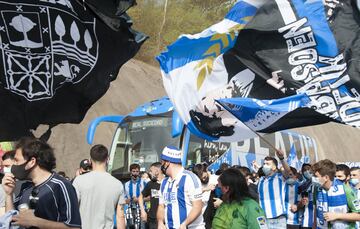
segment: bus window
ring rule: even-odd
[[[191,135],[190,138],[187,155],[186,167],[187,167],[194,164],[200,163],[202,160],[201,155],[202,151],[202,147],[204,140],[194,135]]]
[[[115,150],[115,156],[113,162],[113,170],[115,170],[123,168],[125,164],[125,152],[124,154],[125,150],[124,147],[117,147]]]
[[[115,172],[119,170],[125,170],[128,168],[125,168],[126,164],[125,161],[127,160],[128,156],[126,153],[127,149],[131,143],[129,142],[129,138],[127,134],[127,125],[122,124],[124,125],[119,126],[114,137],[113,144],[111,148],[110,155],[109,165],[108,166],[109,172]]]

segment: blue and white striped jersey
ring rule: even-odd
[[[169,177],[165,178],[162,183],[160,189],[160,193],[159,204],[163,204],[165,208],[165,223],[168,229],[179,228],[182,222],[186,219],[192,208],[192,201],[202,200],[202,188],[200,180],[196,175],[189,171],[183,169],[173,180]],[[203,216],[201,215],[191,223],[187,228],[204,228]]]
[[[314,206],[313,202],[314,192],[314,185],[311,184],[305,192],[308,197],[308,204],[304,206],[304,208],[301,213],[301,223],[302,227],[309,227],[311,228],[314,223]]]
[[[285,200],[287,215],[287,224],[292,225],[300,225],[299,216],[299,211],[298,211],[294,213],[291,210],[291,205],[297,205],[300,199],[300,195],[298,193],[298,188],[299,184],[297,181],[294,185],[285,184]]]
[[[266,218],[270,219],[280,217],[278,216],[286,215],[285,200],[285,181],[281,173],[275,173],[274,175],[266,177],[261,177],[258,186],[259,199],[260,205],[264,211]]]
[[[125,197],[126,199],[130,199],[132,197],[136,197],[137,199],[140,195],[142,191],[146,185],[146,183],[144,179],[138,178],[136,182],[135,183],[132,179],[125,183],[124,188],[125,186]]]

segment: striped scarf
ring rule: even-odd
[[[343,183],[335,178],[332,185],[328,191],[322,188],[318,188],[315,193],[316,197],[316,208],[317,228],[321,229],[328,228],[347,228],[348,224],[343,221],[334,221],[328,224],[322,215],[326,212],[348,213],[348,208],[346,195]]]

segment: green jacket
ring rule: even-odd
[[[259,205],[254,199],[246,198],[240,202],[242,203],[237,202],[227,203],[223,203],[217,210],[212,223],[212,228],[215,229],[260,229],[267,228],[266,223],[265,215],[263,211]]]

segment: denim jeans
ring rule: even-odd
[[[286,218],[285,216],[281,216],[276,218],[271,219],[267,219],[266,218],[267,222],[268,229],[285,229],[287,227]]]

